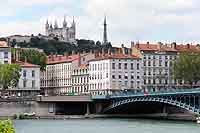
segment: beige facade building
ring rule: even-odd
[[[88,61],[95,58],[95,55],[91,53],[86,53],[82,54],[76,54],[68,56],[69,55],[63,55],[65,56],[59,55],[52,55],[48,57],[47,66],[45,71],[41,72],[41,88],[44,94],[49,95],[69,95],[73,93],[74,94],[86,93],[88,90],[87,85],[88,79],[88,69],[87,67]]]

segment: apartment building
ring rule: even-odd
[[[48,57],[46,70],[42,72],[41,73],[41,88],[43,92],[43,94],[52,95],[65,95],[73,93],[79,94],[84,92],[87,91],[86,82],[87,81],[88,81],[86,77],[88,72],[86,67],[82,67],[83,65],[87,66],[89,60],[94,59],[95,55],[91,53],[84,53],[82,54],[64,55],[51,55]],[[86,83],[82,84],[85,80]]]
[[[142,60],[138,57],[132,55],[112,53],[111,54],[103,55],[96,58],[92,60],[90,60],[89,65],[89,88],[90,92],[94,95],[101,95],[108,94],[112,92],[112,90],[116,90],[135,89],[140,89],[143,84],[142,76],[140,75],[144,72],[142,72]]]
[[[0,64],[10,64],[11,62],[11,49],[8,45],[7,42],[3,41],[0,41]]]

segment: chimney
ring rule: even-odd
[[[125,55],[126,53],[126,47],[125,49],[124,44],[121,45],[122,49],[122,54]]]
[[[58,56],[59,60],[62,60],[62,56]]]
[[[105,56],[105,51],[103,47],[102,50],[102,56]]]
[[[132,50],[131,47],[128,51],[130,52],[127,54],[132,55]]]
[[[81,56],[79,52],[78,53],[78,66],[82,65],[81,64]]]
[[[67,59],[68,58],[68,54],[67,51],[64,55],[66,58]]]
[[[177,44],[175,43],[177,42],[173,42],[171,45],[172,48],[176,49]]]
[[[95,53],[94,52],[91,48],[90,53],[91,54]]]
[[[187,48],[190,49],[190,44],[187,44]]]
[[[25,59],[24,62],[27,63],[27,57],[25,55]]]
[[[139,41],[137,41],[136,44],[136,48],[139,48]]]
[[[108,51],[108,55],[111,55],[111,49],[109,47]]]
[[[158,49],[160,50],[162,47],[163,43],[162,42],[158,42]]]
[[[72,49],[72,55],[76,54],[75,53],[74,49],[73,51]]]
[[[135,46],[135,45],[133,41],[131,41],[131,48]]]

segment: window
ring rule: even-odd
[[[151,61],[148,61],[148,66],[151,66]]]
[[[146,79],[144,79],[144,84],[146,84]]]
[[[23,73],[23,77],[26,77],[26,70],[24,70]]]
[[[35,72],[36,71],[32,70],[32,77],[35,77]]]
[[[140,76],[137,76],[137,79],[140,79]]]
[[[106,78],[108,78],[108,73],[106,73]]]
[[[4,58],[6,58],[7,60],[8,56],[8,52],[4,52]]]
[[[6,60],[5,59],[4,64],[8,64],[8,60]]]
[[[131,64],[131,70],[135,69],[134,68],[134,66],[132,62]]]
[[[134,77],[135,76],[131,75],[131,79],[134,79]]]
[[[124,63],[124,69],[127,69],[127,63]]]
[[[159,60],[159,66],[163,65],[162,64],[162,60]]]
[[[134,88],[134,81],[131,81],[131,88]]]
[[[154,78],[153,80],[153,84],[156,84],[156,82]]]
[[[127,77],[125,74],[124,79],[128,79],[128,75]]]
[[[156,63],[154,59],[153,64],[153,66],[156,66]]]
[[[118,64],[118,69],[121,69],[121,63]]]
[[[23,83],[23,88],[26,88],[26,80],[24,80]]]
[[[143,62],[144,66],[146,66],[146,61]]]
[[[162,80],[160,78],[159,80],[159,84],[162,84]]]
[[[151,80],[149,78],[148,83],[151,84]]]
[[[165,84],[168,84],[168,80],[166,78],[165,80]]]
[[[121,79],[121,75],[117,76],[120,78],[118,79]]]
[[[115,69],[115,63],[112,63],[112,69]]]
[[[165,67],[168,67],[168,63],[169,62],[165,61]]]
[[[32,83],[32,88],[35,88],[35,80],[33,80]]]
[[[127,88],[128,84],[128,81],[125,81],[125,85]]]
[[[137,69],[138,71],[140,66],[138,62],[137,64]]]
[[[112,78],[115,79],[115,75],[112,75]]]

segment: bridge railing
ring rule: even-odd
[[[153,89],[137,90],[129,89],[119,90],[111,91],[113,92],[109,95],[112,96],[121,96],[125,95],[123,96],[130,95],[150,95],[163,94],[167,94],[174,93],[174,94],[183,92],[186,93],[196,92],[200,92],[200,88],[187,89],[183,88],[174,89],[174,88],[165,89],[165,88],[157,90],[152,88]]]

